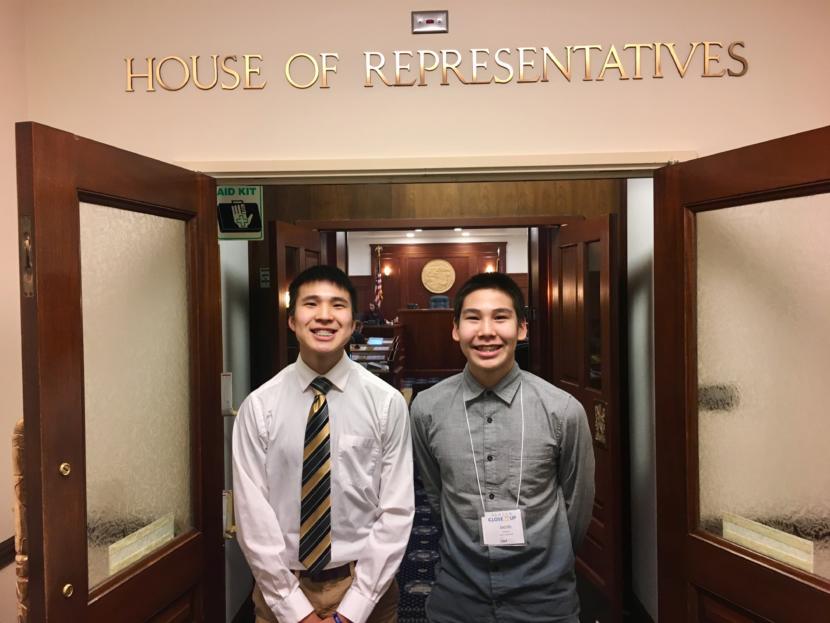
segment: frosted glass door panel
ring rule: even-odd
[[[80,207],[82,302],[83,322],[88,555],[90,588],[192,527],[191,480],[189,351],[185,222],[178,220],[84,203]]]
[[[830,310],[830,196],[823,194],[698,213],[696,218],[697,248],[698,416],[700,504],[700,526],[762,554],[830,579]]]

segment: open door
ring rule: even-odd
[[[675,622],[746,622],[805,623],[830,621],[830,419],[827,408],[827,385],[830,362],[830,127],[666,167],[657,172],[655,191],[655,321],[659,600],[659,620]]]
[[[214,179],[31,122],[16,126],[21,254],[21,300],[25,433],[25,470],[28,519],[30,621],[72,622],[221,621],[224,616],[224,560],[221,505],[223,474],[222,418],[220,413],[221,325]]]
[[[624,430],[621,425],[618,374],[619,341],[618,318],[618,252],[615,235],[616,216],[608,215],[566,225],[552,233],[551,305],[553,383],[571,394],[581,402],[587,414],[594,442],[596,494],[592,518],[587,535],[577,555],[577,570],[581,583],[581,591],[598,609],[588,619],[611,623],[622,621],[624,537],[627,533],[622,503],[624,482],[621,441]]]
[[[252,284],[259,284],[251,290],[251,326],[252,388],[257,387],[269,379],[287,365],[295,361],[299,351],[295,336],[288,328],[287,301],[288,288],[292,280],[305,269],[321,263],[321,233],[313,229],[279,221],[269,221],[263,241],[249,244],[249,267]],[[327,253],[327,259],[332,263],[338,261],[338,253]]]

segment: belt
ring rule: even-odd
[[[295,570],[294,572],[297,577],[302,578],[307,578],[314,582],[324,582],[349,577],[351,574],[351,570],[353,563],[347,563],[337,567],[322,570],[315,573],[312,573],[307,570]]]

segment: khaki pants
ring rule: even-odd
[[[317,615],[322,619],[331,616],[334,612],[352,583],[354,577],[348,576],[343,578],[322,582],[314,582],[304,576],[299,579],[301,589],[311,603]],[[391,585],[380,599],[369,617],[366,623],[397,623],[398,619],[397,612],[399,597],[399,588],[397,583],[394,579]],[[256,623],[278,623],[276,618],[267,606],[259,587],[255,586],[253,593],[253,600],[255,607]]]

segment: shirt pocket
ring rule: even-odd
[[[514,501],[519,493],[519,486],[521,486],[520,496],[522,506],[526,505],[531,508],[540,503],[544,503],[558,484],[556,469],[556,464],[553,452],[542,450],[527,452],[524,457],[519,456],[519,452],[511,453],[509,465],[508,489]]]
[[[345,484],[367,493],[374,491],[374,478],[380,453],[378,442],[375,438],[346,434],[340,436],[338,452],[338,466],[341,477]]]

